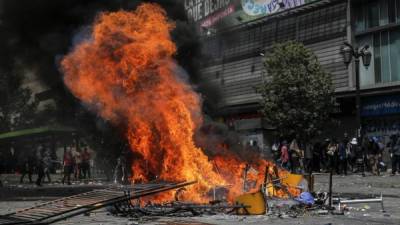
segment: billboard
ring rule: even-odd
[[[233,3],[237,1],[235,0],[184,0],[184,6],[187,14],[189,18],[196,22],[207,18],[212,15],[218,13],[222,13],[219,11],[226,11],[227,8],[232,8]],[[225,13],[225,17],[226,15],[228,13]]]
[[[241,0],[243,10],[247,15],[254,16],[262,16],[271,14],[284,10],[296,7],[315,0]]]
[[[378,96],[366,98],[362,100],[361,113],[362,116],[379,116],[392,114],[396,114],[400,113],[400,95],[393,95],[391,96]]]

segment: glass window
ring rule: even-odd
[[[381,63],[380,44],[381,40],[380,39],[380,33],[376,33],[373,37],[374,56],[373,61],[374,61],[375,83],[380,83],[381,81]]]
[[[388,3],[388,17],[389,23],[395,23],[396,21],[396,5],[394,0],[389,0]]]
[[[382,26],[388,24],[388,4],[387,0],[381,0],[380,3],[380,14],[379,25]]]
[[[400,79],[400,31],[395,31],[390,33],[390,44],[391,72],[392,81],[399,81]]]
[[[381,33],[381,77],[381,82],[386,83],[384,82],[389,82],[391,81],[390,74],[390,65],[389,46],[389,35],[388,37],[389,32],[387,31]]]
[[[361,6],[357,6],[355,14],[355,31],[357,32],[364,31],[365,29],[365,10],[364,10],[365,8]]]
[[[400,0],[395,0],[396,2],[396,12],[397,22],[400,22]]]
[[[380,8],[378,3],[376,2],[375,2],[368,5],[368,11],[367,9],[368,15],[368,27],[370,28],[374,27],[379,26],[379,19],[380,21],[379,14]]]

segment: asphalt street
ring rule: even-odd
[[[364,177],[357,175],[351,175],[346,177],[338,176],[333,177],[334,184],[333,189],[336,196],[356,198],[365,198],[378,197],[382,193],[384,201],[385,212],[382,212],[380,204],[374,203],[368,203],[348,205],[349,209],[344,215],[337,215],[329,214],[325,215],[305,214],[294,218],[287,216],[280,217],[274,216],[247,216],[225,215],[218,215],[194,217],[143,217],[139,219],[112,216],[107,210],[103,209],[95,211],[88,215],[82,215],[63,221],[55,223],[61,225],[71,224],[90,225],[108,224],[113,225],[132,224],[155,225],[189,225],[212,224],[225,225],[248,224],[306,224],[327,225],[354,224],[359,225],[391,224],[396,225],[400,224],[400,176],[394,176],[384,175],[379,177],[373,176]],[[0,202],[0,213],[3,214],[11,212],[17,209],[31,206],[52,198],[50,197],[37,196],[37,199],[31,198],[10,199]],[[315,176],[315,191],[328,191],[328,176],[323,174]],[[28,187],[14,187],[15,194],[20,189]],[[34,192],[40,190],[30,186],[30,191]],[[77,184],[75,187],[68,186],[68,188],[76,188],[85,186]]]

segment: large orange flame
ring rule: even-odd
[[[156,178],[168,181],[198,180],[198,184],[184,193],[184,199],[199,202],[207,200],[206,194],[215,186],[230,186],[230,197],[240,194],[243,170],[245,163],[233,154],[222,157],[215,157],[212,162],[194,143],[193,138],[195,130],[202,124],[201,103],[199,97],[187,83],[177,75],[178,69],[173,57],[176,52],[176,47],[169,34],[175,25],[167,19],[165,11],[156,4],[142,4],[133,12],[123,11],[102,13],[96,20],[94,24],[91,38],[80,43],[61,62],[62,69],[65,75],[65,84],[71,89],[72,93],[93,109],[99,112],[101,116],[123,129],[132,151],[136,154],[132,167],[133,180],[149,181]],[[264,169],[268,162],[260,160],[252,166],[260,171]]]

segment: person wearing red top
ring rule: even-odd
[[[63,161],[64,175],[62,181],[63,185],[65,181],[66,178],[67,180],[67,184],[70,185],[71,185],[70,178],[70,176],[73,171],[73,157],[71,152],[70,149],[67,148],[64,153]]]
[[[284,141],[282,143],[281,151],[281,155],[280,159],[281,161],[281,165],[283,168],[288,169],[289,167],[288,163],[289,161],[289,155],[288,150],[287,143],[288,142]]]

